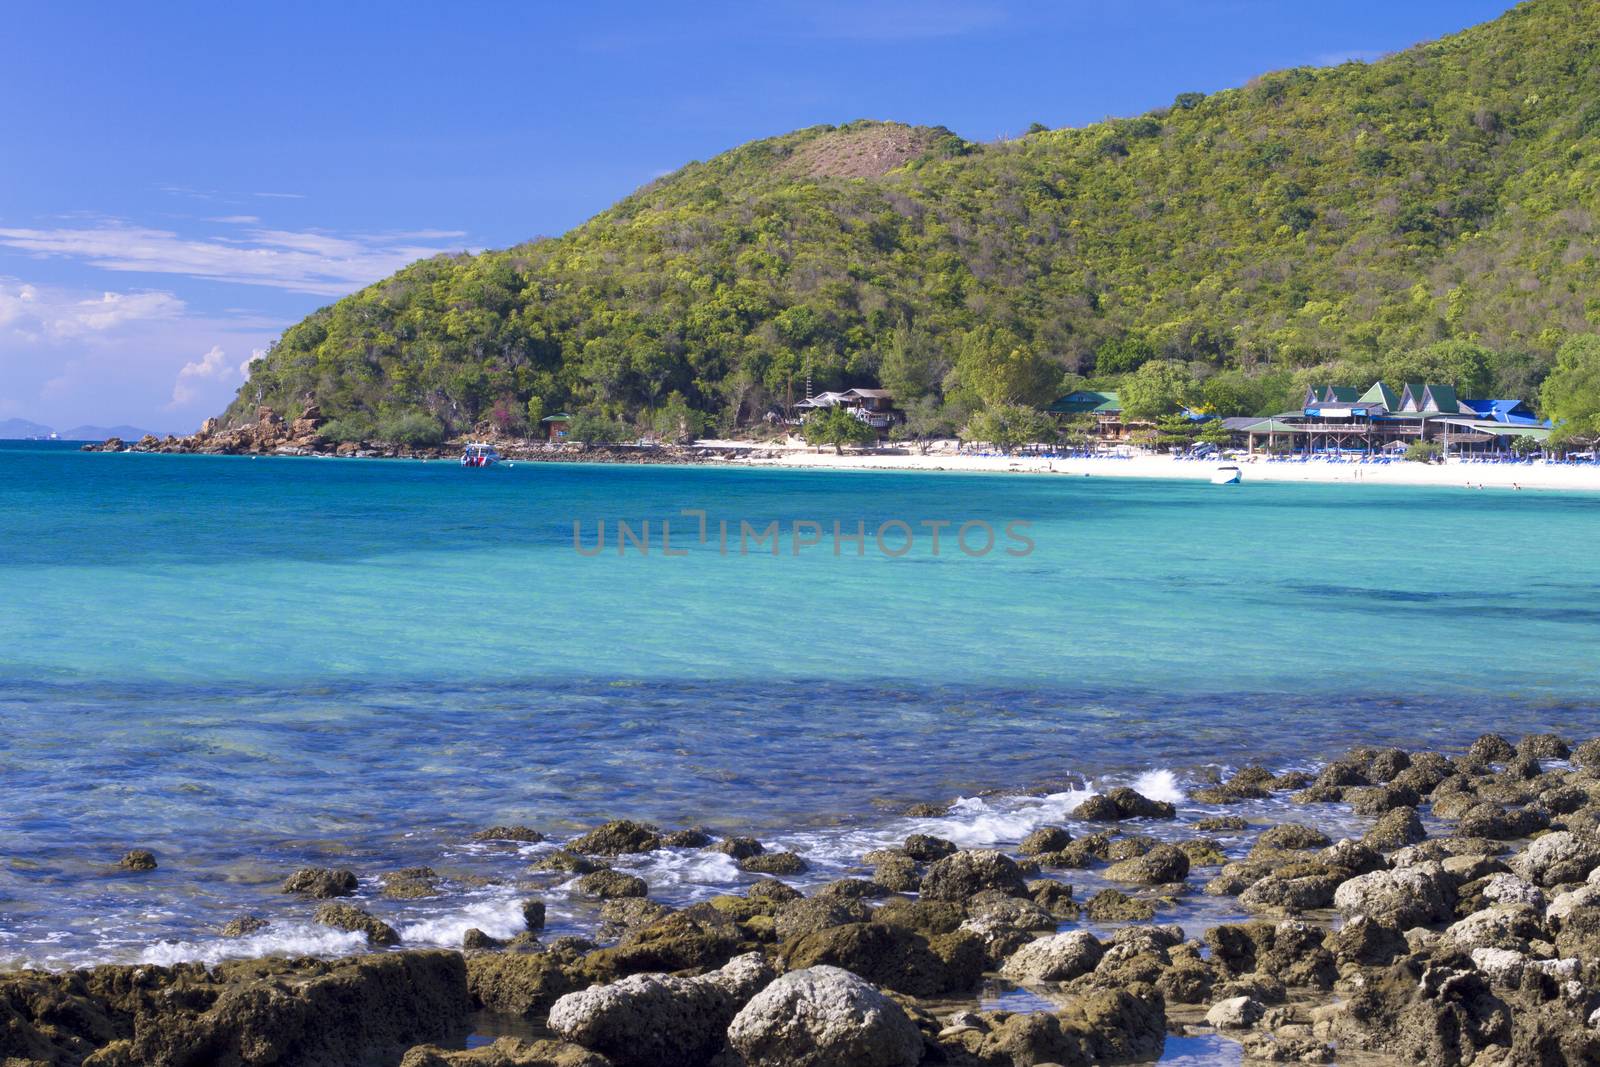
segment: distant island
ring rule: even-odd
[[[151,435],[151,431],[128,425],[101,426],[97,425],[81,425],[62,430],[58,430],[48,425],[21,418],[0,419],[0,440],[35,440],[54,439],[68,441],[101,441],[111,438],[134,440]]]

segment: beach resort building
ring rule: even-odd
[[[1114,391],[1079,390],[1057,399],[1046,410],[1060,421],[1091,415],[1095,421],[1095,437],[1102,442],[1117,443],[1126,441],[1135,430],[1151,427],[1149,423],[1125,420],[1119,394]]]
[[[1260,449],[1308,454],[1353,452],[1371,455],[1401,452],[1417,441],[1436,442],[1450,454],[1501,455],[1509,452],[1515,438],[1526,437],[1543,443],[1552,429],[1521,400],[1501,399],[1474,400],[1458,397],[1453,386],[1418,383],[1405,385],[1399,392],[1379,381],[1364,391],[1345,386],[1315,386],[1308,389],[1300,409],[1263,418],[1230,418],[1224,423],[1252,453]]]
[[[557,413],[545,417],[540,420],[541,427],[547,440],[551,442],[563,442],[567,437],[573,417],[566,413]]]
[[[895,424],[903,420],[903,413],[894,408],[892,395],[888,390],[871,388],[853,388],[839,392],[825,392],[811,396],[795,405],[794,409],[800,421],[816,411],[831,407],[842,407],[883,435]]]

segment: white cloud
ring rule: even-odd
[[[184,238],[174,232],[112,221],[83,227],[31,228],[0,228],[0,245],[43,257],[65,257],[107,270],[172,274],[321,295],[340,296],[380,279],[416,260],[461,248],[412,243],[424,239],[410,234],[340,236],[321,231],[291,231],[260,228],[248,230],[240,237]],[[460,236],[439,232],[435,236]]]
[[[140,291],[127,293],[105,292],[98,297],[85,297],[53,290],[42,290],[30,284],[0,279],[0,327],[25,338],[58,340],[111,331],[129,323],[170,319],[183,313],[185,303],[168,292]]]
[[[282,199],[306,199],[305,194],[280,192],[257,192],[251,195],[261,198]]]
[[[223,381],[240,372],[227,362],[226,354],[221,346],[213,345],[199,360],[186,363],[179,371],[174,386],[169,408],[185,407],[198,398],[199,394],[196,380],[213,381]]]
[[[226,215],[205,219],[209,222],[225,224],[254,224],[260,222],[260,217],[252,215]]]
[[[222,410],[247,375],[249,363],[264,352],[286,323],[256,313],[198,313],[170,293],[147,291],[97,293],[46,286],[0,275],[0,405],[6,412],[58,427],[128,422],[158,428],[193,428],[202,416]],[[243,363],[227,353],[252,353]]]
[[[250,355],[243,361],[239,364],[238,373],[242,379],[249,379],[251,365],[256,362],[265,358],[267,349],[263,348],[257,348],[252,350]]]

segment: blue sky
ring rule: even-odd
[[[1279,0],[1058,0],[1054,4],[967,0],[700,3],[287,3],[35,4],[14,6],[0,45],[0,98],[7,105],[0,146],[0,420],[21,416],[57,426],[128,421],[158,430],[189,430],[228,403],[254,355],[303,314],[433,251],[495,247],[563,231],[656,176],[744,141],[818,123],[875,118],[944,125],[973,140],[1142,112],[1184,91],[1217,91],[1270,69],[1374,57],[1499,15],[1507,0],[1333,0],[1313,5]]]

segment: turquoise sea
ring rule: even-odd
[[[471,472],[451,463],[84,454],[62,445],[0,443],[0,963],[197,958],[275,950],[342,951],[351,936],[309,926],[304,905],[275,891],[287,871],[308,863],[349,866],[363,875],[425,863],[447,877],[448,893],[424,902],[361,898],[413,943],[457,943],[465,927],[514,933],[521,896],[547,894],[556,929],[586,930],[594,917],[524,870],[545,844],[510,853],[465,841],[472,829],[523,822],[557,838],[610,816],[752,833],[803,852],[817,881],[852,871],[862,852],[915,826],[971,842],[1012,843],[1100,782],[1127,780],[1176,799],[1205,768],[1260,760],[1278,769],[1312,764],[1360,741],[1456,748],[1486,730],[1600,734],[1600,495],[1248,483],[1238,487],[1102,478],[527,464]],[[661,897],[691,899],[744,879],[722,855],[683,851],[637,860]],[[781,524],[781,551],[738,552],[739,522]],[[243,911],[272,918],[268,934],[219,942],[214,928]],[[952,542],[962,523],[987,523],[998,535],[993,552],[971,557]],[[162,865],[150,875],[117,874],[110,865],[128,847],[152,848]],[[651,525],[651,553],[616,554],[616,521]],[[916,538],[900,557],[880,553],[872,531],[901,521]],[[917,821],[895,814],[911,802],[963,798],[948,818]],[[832,542],[833,523],[868,530],[864,553]],[[574,550],[573,522],[588,550],[604,520],[607,550],[592,558]],[[815,521],[822,543],[793,550],[793,530]],[[925,522],[947,521],[935,556]],[[662,555],[661,521],[683,555]],[[707,513],[707,543],[684,508]],[[728,552],[718,549],[719,521],[732,524]]]

